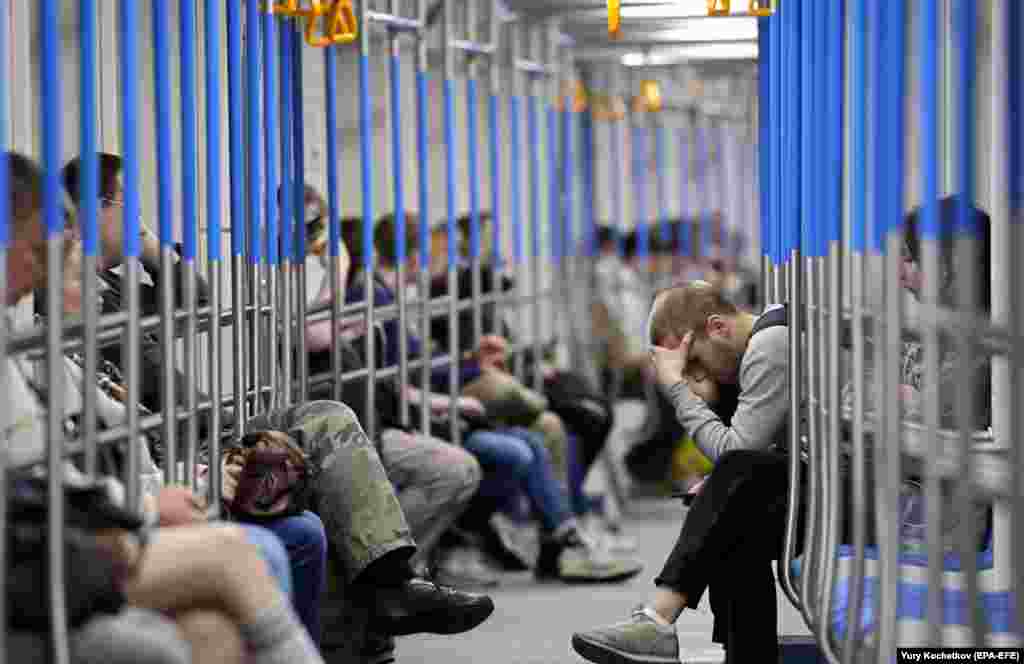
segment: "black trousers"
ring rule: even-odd
[[[705,590],[709,590],[711,607],[715,618],[712,640],[725,646],[727,664],[773,661],[778,645],[777,602],[773,563],[782,556],[789,483],[789,456],[775,451],[734,451],[721,457],[700,493],[691,506],[675,546],[655,584],[686,594],[688,608],[696,608]],[[798,513],[796,553],[801,553],[805,526],[806,468],[801,473],[801,508]],[[848,475],[844,470],[843,477],[844,516],[850,513]],[[869,544],[873,541],[874,525],[873,510],[869,510],[866,521]],[[849,519],[844,518],[841,541],[850,542]],[[872,495],[870,481],[867,495]]]
[[[772,451],[736,451],[723,455],[690,508],[678,540],[655,584],[686,594],[688,608],[696,608],[705,590],[710,589],[710,601],[715,618],[713,640],[724,645],[727,664],[754,662],[773,662],[778,647],[776,590],[771,561],[781,557],[789,486],[787,455]],[[801,513],[797,541],[802,541],[803,517]]]

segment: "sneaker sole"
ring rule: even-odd
[[[651,655],[640,655],[632,654],[587,640],[579,635],[572,635],[572,648],[583,658],[595,664],[680,664],[679,658],[670,658]]]
[[[557,574],[549,575],[537,575],[537,580],[543,582],[552,582],[559,581],[566,584],[575,585],[587,585],[606,584],[623,582],[633,578],[640,574],[644,570],[641,568],[636,570],[626,571],[612,575],[595,577],[589,576],[582,576],[578,577],[568,576],[562,576]]]
[[[454,635],[470,631],[484,622],[493,614],[494,608],[493,601],[488,598],[486,602],[459,610],[413,617],[398,621],[383,620],[375,624],[374,628],[392,636],[406,636],[424,633],[443,635]]]

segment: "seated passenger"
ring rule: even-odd
[[[612,386],[613,374],[621,374],[621,384],[618,388],[618,397],[643,398],[649,361],[631,328],[631,317],[627,308],[633,297],[645,304],[648,300],[646,293],[633,293],[634,274],[619,252],[619,240],[617,231],[607,226],[600,226],[597,235],[598,255],[594,272],[594,302],[591,308],[592,326],[603,353],[599,361],[605,372],[606,386]],[[634,238],[633,242],[623,241],[623,250],[631,251],[635,244],[635,236],[629,236]]]
[[[543,395],[548,401],[548,407],[564,424],[577,446],[580,482],[569,487],[574,513],[581,517],[589,512],[582,491],[582,482],[604,448],[613,426],[612,405],[582,372],[556,367],[545,359],[533,357],[532,349],[524,349],[524,374],[532,375],[537,364],[543,378]],[[502,290],[509,290],[515,285],[501,277],[490,262],[491,250],[490,213],[480,213],[481,257],[481,295],[486,299],[498,294],[499,282]],[[511,344],[515,339],[511,330],[499,314],[497,304],[486,301],[481,307],[482,329],[500,336]],[[479,363],[472,354],[474,333],[473,311],[460,312],[458,340],[467,368]],[[466,264],[458,269],[458,294],[460,301],[469,300],[473,293],[472,270]],[[431,329],[431,338],[445,350],[448,346],[448,332],[447,317],[435,317]],[[446,271],[438,271],[432,280],[431,298],[447,295]],[[471,223],[469,217],[461,217],[458,221],[461,236],[460,249],[464,259],[469,259],[464,247],[468,242]],[[440,228],[434,231],[439,236],[435,246],[447,251],[447,234]],[[626,543],[622,538],[605,537],[622,549]],[[507,357],[502,364],[506,369],[510,367],[513,358]],[[463,390],[472,393],[472,385]]]
[[[297,612],[316,644],[320,639],[320,602],[324,587],[326,562],[326,542],[322,522],[313,512],[305,512],[260,523],[281,538],[288,552],[293,581],[292,598]],[[122,163],[117,156],[102,153],[99,157],[100,211],[98,218],[100,285],[105,286],[100,293],[101,314],[122,310],[121,277],[113,270],[123,262],[123,190],[120,183]],[[140,445],[144,476],[145,497],[149,506],[163,494],[176,497],[164,500],[203,501],[182,487],[161,488],[165,479],[155,460],[164,454],[163,443],[152,430],[147,433],[148,443]],[[108,364],[100,372],[106,388],[98,392],[100,403],[108,404],[104,426],[112,426],[123,421],[126,415],[122,402],[126,393],[119,383],[121,368],[121,344],[103,348],[102,356]],[[143,334],[140,398],[161,411],[160,388],[163,368],[162,348],[156,336]],[[140,259],[154,286],[140,285],[140,297],[143,307],[142,316],[159,314],[160,247],[153,235],[143,227],[143,251]],[[66,365],[75,385],[84,390],[83,359],[80,354],[71,354]],[[222,469],[224,499],[232,497],[241,468],[235,466]],[[65,185],[76,194],[79,190],[80,163],[76,159],[64,168]],[[175,375],[179,401],[183,403],[185,392],[191,387],[182,373],[171,368]],[[197,458],[202,472],[209,466],[209,449],[201,437]],[[176,307],[182,305],[182,274],[180,261],[175,274],[177,298]],[[201,497],[207,493],[207,477],[201,472],[198,478],[197,493]],[[44,288],[36,290],[36,311],[45,311]],[[160,525],[179,525],[174,519],[163,514]],[[205,287],[201,282],[198,286],[201,301],[205,298]],[[184,444],[179,443],[179,458],[185,458]],[[226,452],[233,444],[225,443],[222,451]],[[117,475],[121,469],[107,469]]]
[[[123,161],[115,154],[99,153],[98,158],[98,230],[101,249],[97,261],[100,290],[99,294],[101,314],[108,314],[123,310],[122,264],[124,195],[122,180]],[[141,237],[139,258],[143,273],[139,287],[140,316],[145,317],[161,314],[160,297],[164,277],[173,279],[174,309],[185,308],[183,260],[180,255],[181,244],[172,246],[173,275],[162,275],[162,249],[159,238],[142,221],[140,225]],[[162,347],[156,331],[141,334],[139,359],[140,363],[140,403],[153,414],[163,411],[162,390]],[[76,206],[82,206],[80,186],[82,171],[81,159],[77,158],[67,163],[62,172],[62,181]],[[197,269],[195,277],[195,299],[197,308],[209,305],[209,288],[201,270]],[[184,374],[175,367],[173,371],[175,388],[174,404],[185,405],[187,390],[195,387],[186,383]],[[118,367],[123,366],[121,360],[122,344],[104,346],[101,353],[103,359]],[[202,411],[197,416],[199,440],[211,439],[209,411]],[[230,409],[222,409],[221,426],[227,431],[233,426],[234,412]],[[161,464],[164,453],[162,441],[155,441],[154,449],[156,462]],[[36,312],[42,312],[46,298],[36,295]],[[186,440],[186,427],[184,421],[179,427],[179,440]],[[207,401],[208,395],[197,392],[197,402]]]
[[[271,577],[264,562],[242,528],[227,525],[211,526],[197,524],[204,516],[195,503],[181,493],[163,492],[153,503],[162,516],[188,525],[176,528],[159,528],[141,540],[126,531],[113,534],[114,550],[123,573],[118,589],[129,605],[174,615],[186,636],[210,629],[221,635],[220,651],[230,661],[233,641],[243,645],[252,663],[279,664],[286,662],[323,663],[318,651]],[[11,254],[8,261],[7,305],[11,307],[47,281],[46,240],[42,224],[43,176],[38,167],[22,155],[9,153],[11,227]],[[11,422],[4,437],[5,451],[14,467],[25,467],[44,460],[47,415],[39,397],[45,393],[46,385],[35,385],[29,377],[32,370],[8,357],[7,388]],[[76,312],[80,302],[78,246],[68,233],[65,302]],[[68,391],[62,403],[72,415],[82,402],[72,367],[66,361],[63,366]],[[213,655],[197,640],[197,657],[212,661]],[[67,471],[71,479],[79,474],[69,465]]]
[[[413,562],[441,562],[432,552],[442,535],[463,512],[479,486],[481,475],[479,464],[473,456],[462,449],[420,432],[401,422],[398,392],[394,380],[377,380],[375,386],[375,408],[373,414],[366,410],[366,379],[344,381],[342,396],[360,420],[375,416],[379,433],[377,443],[382,463],[395,489],[418,546]],[[311,375],[331,371],[332,339],[335,333],[332,321],[328,319],[306,325],[306,341]],[[313,254],[307,260],[307,265],[328,256],[327,215],[326,204],[315,190],[306,186],[306,207],[314,216],[306,220],[308,229],[315,232],[308,236],[308,246],[320,250],[320,256]],[[337,249],[339,262],[338,281],[335,290],[331,289],[329,265],[324,264],[318,292],[310,302],[310,308],[330,302],[333,295],[343,300],[351,262],[345,243],[340,243]],[[365,361],[358,350],[358,339],[365,335],[364,319],[361,314],[354,325],[341,320],[338,332],[343,345],[343,371],[356,371],[364,368]],[[450,574],[443,580],[463,586],[493,585],[496,580],[453,578]],[[332,392],[333,383],[326,383],[312,394],[325,397]],[[419,423],[416,415],[409,421]]]
[[[472,431],[464,439],[463,446],[477,456],[486,474],[481,494],[507,493],[510,480],[512,487],[524,490],[540,520],[543,534],[541,552],[534,572],[541,578],[556,578],[568,581],[620,581],[635,576],[643,567],[635,562],[602,557],[578,530],[561,489],[551,470],[551,465],[539,433],[521,427],[490,429],[485,428]],[[388,334],[383,361],[385,366],[394,366],[398,360],[397,341],[392,341],[398,333],[398,323],[392,320],[385,324]],[[393,301],[394,295],[385,278],[378,281],[375,293],[375,305],[386,305]],[[362,301],[361,280],[357,278],[347,294],[352,303]],[[418,338],[410,333],[408,340],[411,358],[419,357],[421,346]],[[387,273],[394,276],[394,252],[381,258],[391,269]],[[381,242],[381,253],[394,243]],[[411,235],[416,223],[409,223],[406,227]],[[469,510],[476,513],[480,501]],[[417,275],[416,269],[410,269],[406,274]],[[437,396],[443,400],[447,391]]]
[[[459,344],[454,353],[461,356],[458,370],[460,391],[463,396],[473,397],[484,404],[491,419],[508,426],[524,427],[538,431],[543,435],[559,482],[568,487],[568,444],[566,428],[561,418],[549,409],[550,404],[544,396],[527,387],[508,372],[507,340],[498,333],[482,335],[478,342],[474,341],[472,312],[460,318]],[[379,257],[377,271],[385,288],[393,291],[397,287],[394,250],[396,227],[393,217],[387,216],[379,221],[375,229],[375,246]],[[432,243],[435,248],[430,267],[432,283],[430,297],[438,297],[447,292],[447,261],[438,260],[437,246],[444,247],[441,256],[447,255],[447,237],[441,228],[433,233]],[[431,341],[437,354],[442,355],[450,351],[447,316],[441,313],[433,317],[431,325]],[[445,367],[432,372],[433,389],[443,394],[449,393],[450,370]],[[416,219],[410,216],[406,222],[407,242],[415,240]],[[470,287],[471,272],[462,269],[463,281],[462,287]]]
[[[965,381],[970,387],[972,420],[971,429],[981,431],[991,426],[991,363],[988,354],[980,353],[972,359],[972,367],[964,368],[954,341],[942,334],[939,343],[938,383],[936,392],[940,427],[947,429],[958,429],[959,386]],[[923,340],[916,329],[904,331],[900,357],[900,392],[903,418],[912,421],[922,422],[927,379]],[[905,219],[900,283],[917,301],[921,298],[925,280],[933,278],[923,270],[919,229],[922,210],[918,208],[911,211]],[[977,249],[974,304],[978,314],[988,318],[991,308],[991,284],[988,267],[991,262],[990,218],[984,211],[971,206]],[[955,256],[955,234],[943,233],[939,246],[939,274],[937,288],[940,306],[958,310],[958,283]],[[942,531],[946,549],[954,548],[959,511],[953,503],[956,488],[953,482],[942,482],[944,502]],[[971,518],[980,547],[984,546],[991,520],[991,505],[978,502]],[[945,229],[954,228],[961,198],[950,195],[939,202],[937,212]],[[876,408],[876,384],[873,368],[868,367],[864,382],[865,412],[872,413]],[[924,531],[905,532],[903,546],[905,551],[922,552],[925,545]],[[919,471],[907,473],[903,492],[907,496],[922,496],[921,477]],[[849,412],[853,410],[855,394],[851,380],[844,387],[842,395],[844,409]],[[873,334],[866,338],[868,344],[874,343]]]
[[[788,488],[787,426],[789,406],[788,333],[784,308],[771,307],[760,317],[742,313],[707,283],[693,282],[658,293],[651,308],[648,341],[660,386],[670,394],[680,423],[715,466],[689,510],[676,544],[656,582],[658,589],[649,603],[635,610],[628,622],[573,635],[573,649],[591,662],[676,664],[679,660],[678,640],[674,625],[685,607],[694,608],[710,584],[715,623],[713,640],[724,645],[727,662],[775,661],[778,644],[775,583],[771,562],[779,556],[785,522]],[[709,405],[718,401],[718,384],[739,386],[738,404],[728,427]]]

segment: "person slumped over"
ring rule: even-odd
[[[771,562],[780,555],[785,522],[789,478],[787,446],[789,387],[787,309],[775,304],[759,316],[743,313],[707,282],[692,282],[660,292],[651,305],[649,344],[658,382],[669,395],[681,424],[714,467],[691,506],[674,547],[655,583],[658,588],[650,600],[636,609],[628,622],[574,634],[573,648],[586,659],[603,664],[679,662],[679,646],[674,624],[686,608],[695,608],[708,588],[715,619],[713,640],[724,645],[728,662],[775,661],[777,649],[776,588]],[[728,423],[710,407],[718,401],[719,385],[738,385],[737,406]],[[799,514],[798,541],[803,517]]]

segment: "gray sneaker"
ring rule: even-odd
[[[596,664],[679,664],[679,647],[677,634],[674,626],[662,626],[645,613],[642,606],[633,610],[630,621],[573,635],[572,640],[573,649],[585,659]]]

